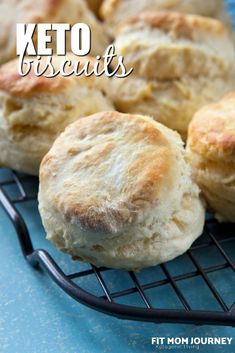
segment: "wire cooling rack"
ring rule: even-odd
[[[38,179],[2,169],[0,171],[7,172],[7,177],[0,179],[0,203],[6,212],[15,228],[23,254],[30,266],[43,268],[50,276],[66,293],[79,302],[89,307],[104,313],[124,319],[154,322],[209,324],[235,326],[235,304],[234,300],[235,294],[234,262],[235,254],[235,225],[229,224],[220,224],[210,216],[206,223],[204,233],[187,253],[168,263],[138,272],[123,271],[100,268],[91,265],[82,271],[78,262],[74,264],[80,269],[71,273],[66,273],[45,249],[34,249],[30,235],[23,214],[19,210],[20,206],[37,199]],[[90,292],[90,282],[97,284],[97,291]],[[34,214],[37,215],[37,203],[34,201]],[[71,262],[70,257],[66,255],[66,261]]]

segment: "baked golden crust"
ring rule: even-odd
[[[229,78],[224,78],[220,77],[211,79],[207,77],[199,76],[197,78],[186,76],[176,80],[147,80],[132,75],[132,76],[121,80],[113,79],[112,84],[112,88],[113,100],[118,111],[132,113],[146,114],[151,117],[172,129],[178,131],[185,141],[187,137],[188,126],[192,118],[199,108],[211,102],[221,99],[225,94],[233,89],[234,85]]]
[[[18,76],[17,67],[17,61],[15,60],[4,65],[0,69],[0,148],[2,152],[0,155],[0,165],[33,174],[38,174],[40,162],[51,146],[53,142],[60,132],[70,123],[84,116],[105,110],[112,110],[114,108],[108,95],[109,87],[109,79],[105,76],[100,77],[72,76],[66,77],[60,76],[52,78],[40,77],[35,76],[33,73],[25,77]],[[65,58],[56,58],[53,61],[56,69]],[[80,61],[82,64],[91,58],[87,57]],[[68,55],[65,59],[75,59],[73,55]]]
[[[206,106],[196,113],[189,127],[187,147],[187,157],[192,166],[193,174],[195,180],[201,189],[206,200],[208,208],[215,213],[216,217],[221,221],[235,222],[235,130],[235,93],[231,93],[217,103]]]
[[[185,16],[184,14],[173,12],[166,12],[162,11],[160,12],[145,12],[129,18],[119,27],[122,28],[129,24],[129,25],[133,25],[137,23],[140,27],[145,28],[146,24],[147,25],[153,28],[157,28],[169,32],[174,31],[174,36],[180,37],[184,37],[192,39],[194,36],[195,32],[202,31],[208,32],[209,30],[211,37],[214,33],[217,37],[219,35],[223,35],[228,31],[226,27],[220,22],[216,20],[206,18],[201,16],[187,14],[189,15]]]
[[[151,13],[144,13],[129,20],[121,26],[115,41],[115,46],[118,54],[125,57],[125,62],[128,68],[133,67],[134,74],[144,78],[166,80],[179,79],[187,75],[193,77],[206,76],[211,78],[231,75],[235,65],[234,50],[233,44],[226,28],[219,21],[198,16],[163,12],[160,13],[155,12]]]
[[[78,193],[69,191],[75,186],[72,178],[63,185],[68,191],[65,198],[60,195],[56,198],[55,202],[68,220],[75,218],[82,226],[95,231],[111,232],[115,230],[115,233],[120,231],[126,223],[134,222],[137,213],[148,204],[159,198],[162,188],[171,189],[174,178],[174,160],[170,145],[167,140],[151,121],[138,116],[121,114],[114,112],[100,113],[93,116],[82,119],[66,130],[65,134],[59,138],[51,152],[43,159],[40,177],[43,184],[49,178],[52,169],[56,175],[60,173],[60,166],[68,160],[74,159],[73,173],[87,173],[94,168],[104,175],[111,166],[113,153],[119,158],[117,150],[125,149],[126,154],[120,158],[127,159],[133,154],[135,155],[133,162],[123,161],[123,165],[120,169],[122,185],[120,189],[110,186],[109,193],[113,200],[108,200],[107,196],[96,194],[95,189],[99,190],[104,179],[93,181],[89,191],[90,196],[87,196],[87,187],[78,188]],[[57,157],[56,152],[60,144],[63,143],[63,153]],[[141,149],[136,156],[135,150],[141,145]],[[122,199],[118,200],[121,191]],[[84,144],[86,149],[87,153],[84,153]]]
[[[122,24],[114,42],[117,54],[125,58],[125,64],[128,69],[133,68],[132,75],[121,80],[114,78],[112,82],[112,94],[114,103],[118,110],[124,112],[146,114],[169,127],[176,130],[185,138],[187,134],[188,125],[196,111],[206,104],[218,100],[235,88],[235,55],[233,43],[227,30],[222,23],[213,19],[192,15],[164,12],[147,12],[135,17]]]
[[[39,94],[43,92],[53,92],[55,93],[65,89],[66,84],[69,81],[60,76],[57,76],[53,78],[47,78],[44,76],[36,77],[32,69],[27,76],[23,77],[18,74],[17,70],[17,66],[18,60],[14,60],[5,64],[0,67],[0,90],[1,90],[13,96],[23,97],[27,97],[34,96],[36,92]]]
[[[192,181],[190,168],[185,159],[185,153],[182,142],[178,134],[149,118],[144,116],[124,114],[116,112],[103,112],[85,118],[69,126],[59,137],[43,160],[40,169],[39,208],[48,238],[61,250],[70,254],[73,258],[91,262],[98,266],[132,269],[138,269],[167,261],[184,252],[201,233],[204,220],[204,210],[199,197],[199,190]]]
[[[203,108],[197,112],[189,126],[189,146],[191,150],[200,154],[207,158],[218,160],[222,160],[225,158],[235,158],[235,93],[230,93],[218,103],[211,104]]]
[[[34,64],[32,64],[30,73],[24,77],[20,76],[18,72],[18,60],[16,59],[8,62],[0,67],[0,90],[1,90],[13,96],[21,97],[21,98],[33,96],[38,93],[49,92],[47,93],[53,92],[55,93],[60,92],[65,89],[68,84],[73,80],[76,79],[83,83],[84,85],[96,88],[100,86],[101,91],[108,93],[106,90],[104,81],[108,81],[103,77],[97,77],[93,75],[88,78],[82,74],[81,76],[75,77],[75,75],[65,76],[64,77],[60,74],[52,78],[48,78],[43,75],[37,77],[34,73]],[[89,71],[91,71],[96,62],[95,58],[90,56],[78,57],[69,52],[65,57],[52,56],[52,63],[55,71],[60,70],[60,66],[64,63],[65,60],[69,60],[74,64],[79,61],[79,72],[89,61]],[[42,57],[40,63],[40,68],[44,68],[46,65],[46,57]],[[63,67],[63,70],[67,73],[71,73],[73,65]],[[45,73],[50,74],[49,68]],[[100,64],[100,68],[102,68],[102,61]],[[27,57],[24,59],[27,61]]]
[[[101,15],[106,22],[108,24],[114,28],[127,19],[128,17],[137,15],[145,11],[173,11],[181,13],[196,14],[203,16],[215,18],[219,19],[223,21],[231,26],[231,22],[226,12],[223,0],[186,0],[143,0],[139,1],[133,0],[105,0],[101,8]]]

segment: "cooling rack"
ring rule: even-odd
[[[235,326],[235,304],[234,300],[235,294],[234,262],[235,248],[235,225],[229,224],[219,224],[211,215],[207,219],[203,235],[197,240],[189,251],[180,257],[168,263],[135,273],[126,271],[113,270],[106,268],[98,268],[92,265],[85,269],[66,273],[53,258],[47,250],[33,247],[32,236],[29,232],[24,216],[19,210],[19,205],[25,204],[37,199],[38,179],[7,170],[7,177],[0,182],[0,204],[4,209],[15,228],[23,254],[28,263],[35,268],[40,267],[47,272],[53,281],[75,300],[93,309],[122,319],[135,320],[158,323],[176,323],[209,324]],[[98,287],[97,293],[89,291],[89,285],[84,288],[84,284],[92,279]],[[126,287],[121,289],[115,285],[120,277],[125,275],[126,280],[121,280]],[[115,275],[115,280],[110,283],[107,278],[107,274],[111,273]],[[224,290],[223,284],[225,280],[230,289]],[[164,300],[172,297],[172,293],[176,298],[167,302]],[[34,201],[35,215],[37,211],[37,203]],[[179,307],[175,308],[175,302],[179,303]],[[133,294],[138,300],[132,300]],[[68,256],[66,260],[72,262]],[[30,183],[30,192],[27,190]],[[76,282],[82,279],[81,284]],[[161,292],[164,287],[164,296]],[[124,301],[128,298],[128,304]]]

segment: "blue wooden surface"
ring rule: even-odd
[[[179,325],[138,323],[118,320],[93,311],[75,302],[54,285],[45,273],[36,271],[27,265],[21,254],[14,230],[2,210],[0,208],[0,237],[1,241],[0,252],[0,267],[1,271],[0,282],[0,353],[7,353],[123,353],[135,352],[140,353],[157,351],[150,344],[151,336],[203,336],[216,336],[220,337],[227,336],[235,338],[234,329],[226,327]],[[28,223],[30,228],[34,233],[35,242],[44,246],[44,241],[39,220],[33,213],[30,205],[28,205]],[[223,346],[218,347],[202,346],[200,352],[210,353],[215,352],[235,352],[235,344],[233,347]],[[66,269],[67,258],[50,248],[53,254]],[[164,291],[161,297],[164,301]],[[47,248],[51,246],[46,244]]]

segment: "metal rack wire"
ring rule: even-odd
[[[61,269],[49,253],[43,249],[34,249],[30,235],[25,222],[16,205],[37,199],[37,178],[21,175],[11,171],[9,177],[0,183],[0,203],[6,212],[15,228],[23,254],[30,265],[42,267],[59,286],[69,295],[77,301],[87,306],[104,313],[124,319],[154,322],[161,322],[203,324],[210,324],[235,326],[235,302],[230,302],[217,286],[212,275],[220,273],[224,270],[229,270],[229,281],[234,280],[235,265],[230,253],[227,249],[235,249],[235,225],[229,224],[219,224],[212,216],[207,220],[203,235],[185,255],[191,266],[183,266],[183,271],[179,274],[174,273],[175,260],[140,273],[125,272],[129,279],[127,288],[121,290],[115,287],[115,282],[111,288],[104,275],[113,270],[105,268],[97,268],[91,264],[89,269],[67,274]],[[200,279],[210,294],[211,299],[216,305],[216,309],[205,308],[200,309],[198,304],[192,305],[186,295],[187,289],[196,292],[196,297],[202,297],[203,302],[203,294],[198,287],[193,287],[190,282],[194,279]],[[166,287],[173,291],[182,308],[176,309],[171,306],[161,308],[161,296],[154,299],[151,290]],[[102,291],[102,295],[91,293],[75,282],[79,279],[88,280],[92,276]],[[128,305],[118,302],[135,293],[141,301],[141,305]],[[214,263],[209,265],[204,263],[207,256],[200,258],[198,254],[208,254],[213,247],[217,254],[214,258]],[[35,194],[29,195],[26,185],[30,182],[34,184],[33,189]],[[9,186],[14,187],[17,191],[18,196],[12,195],[7,191]],[[124,271],[115,270],[116,276],[122,275]],[[158,275],[157,270],[161,270],[163,277]],[[151,270],[151,277],[147,274]],[[235,295],[234,289],[232,295]]]

